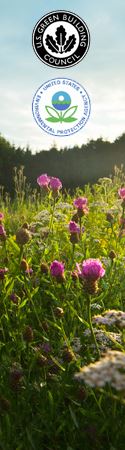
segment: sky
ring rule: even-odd
[[[43,149],[47,150],[55,144],[58,149],[75,145],[81,145],[92,139],[96,139],[100,137],[112,141],[125,132],[125,92],[124,88],[125,80],[125,0],[105,0],[105,3],[98,0],[80,0],[77,2],[74,0],[65,0],[61,1],[53,0],[22,0],[19,2],[16,0],[0,0],[0,134],[17,147],[26,148],[28,145],[33,152],[39,151]],[[58,138],[51,136],[40,129],[34,119],[32,113],[32,100],[37,89],[46,81],[60,76],[70,78],[79,82],[88,92],[91,102],[91,114],[87,123],[83,129],[77,133],[69,137]],[[58,9],[68,10],[77,14],[86,22],[90,31],[91,39],[91,43],[90,48],[85,58],[76,66],[61,70],[49,67],[41,62],[34,53],[32,46],[32,32],[36,23],[43,15]]]

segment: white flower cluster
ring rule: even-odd
[[[56,210],[59,209],[65,210],[64,209],[68,210],[72,209],[72,204],[70,204],[66,202],[61,202],[57,204],[56,208]]]
[[[72,348],[74,352],[78,353],[82,347],[80,339],[81,338],[75,337],[72,342]]]
[[[111,262],[110,258],[103,257],[101,258],[102,262],[103,263],[104,263],[106,267],[110,266]]]
[[[115,325],[120,328],[124,328],[125,326],[125,313],[124,311],[116,310],[107,310],[109,311],[104,311],[106,312],[102,315],[97,315],[93,317],[93,323],[104,325],[109,325],[107,326]]]
[[[56,212],[55,210],[54,217],[55,218],[60,221],[62,218],[63,221],[66,220],[67,217],[65,213],[64,215],[64,213],[57,210]]]
[[[94,333],[99,344],[103,344],[105,346],[110,344],[111,346],[111,341],[116,341],[121,344],[121,337],[120,333],[115,333],[111,332],[107,334],[104,330],[100,329],[93,328]],[[90,329],[88,329],[83,332],[83,334],[84,336],[89,338],[91,337],[91,333]]]
[[[42,211],[38,213],[35,217],[35,220],[40,221],[43,223],[48,223],[50,218],[50,215],[48,210],[42,210]]]
[[[87,384],[92,387],[96,387],[100,388],[106,386],[104,385],[109,384],[118,391],[121,391],[125,389],[125,353],[124,353],[117,351],[113,351],[109,350],[107,354],[98,361],[82,368],[80,372],[75,374],[75,378],[79,381],[83,381]]]

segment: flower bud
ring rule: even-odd
[[[71,233],[70,238],[70,242],[73,244],[75,244],[79,242],[79,234],[77,233]]]
[[[88,293],[92,295],[97,293],[99,289],[98,287],[98,283],[97,281],[93,281],[93,280],[86,279],[84,282],[84,290]]]
[[[23,333],[23,337],[25,341],[29,343],[30,342],[32,341],[34,336],[33,335],[33,331],[31,327],[30,326],[26,326],[26,327]]]
[[[45,332],[46,330],[46,333],[49,329],[49,323],[48,325],[47,321],[43,321],[42,324],[42,326]]]
[[[116,258],[116,252],[115,254],[114,250],[111,250],[109,254],[110,259],[113,260]]]
[[[56,307],[54,311],[56,317],[60,318],[63,317],[64,314],[64,310],[62,308],[58,307]]]
[[[57,275],[56,278],[57,283],[63,284],[65,281],[65,277],[64,272],[63,274]]]
[[[31,236],[29,231],[28,230],[24,228],[21,228],[17,231],[16,236],[16,240],[17,244],[22,246],[22,245],[26,244],[29,241]]]
[[[26,221],[22,226],[23,229],[25,229],[29,230],[29,225]]]
[[[4,413],[2,412],[8,412],[10,408],[10,401],[6,398],[4,396],[0,396],[0,412]]]
[[[3,280],[5,276],[8,271],[8,269],[6,268],[3,269],[2,267],[0,270],[0,280]]]
[[[10,298],[14,304],[18,304],[18,297],[17,296],[13,291],[10,296]]]
[[[27,261],[24,259],[22,259],[20,265],[20,269],[24,271],[24,272],[29,269],[29,267]]]
[[[84,209],[80,208],[78,208],[77,213],[79,218],[80,218],[84,216]]]
[[[48,360],[47,359],[44,355],[40,354],[37,356],[37,364],[41,367],[45,367],[43,366],[47,365]]]
[[[69,363],[74,360],[76,359],[74,354],[72,350],[71,349],[67,347],[67,349],[66,347],[63,351],[63,353],[62,357],[64,362],[68,362]]]
[[[49,265],[48,267],[47,263],[41,263],[40,267],[41,273],[46,274],[48,274],[49,270]]]
[[[112,223],[114,219],[113,215],[109,212],[107,212],[106,216],[106,220],[111,223]]]
[[[73,221],[77,223],[78,223],[79,218],[77,213],[74,213],[74,214],[71,219],[71,221]]]
[[[21,382],[20,384],[23,374],[22,368],[17,366],[18,365],[14,364],[13,365],[10,371],[10,383],[11,387],[15,390],[18,390],[20,388],[21,384]]]

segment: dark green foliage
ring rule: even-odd
[[[5,187],[5,190],[12,195],[14,191],[13,178],[13,168],[15,167],[24,166],[24,173],[27,177],[27,181],[31,184],[32,188],[36,187],[36,177],[42,173],[47,173],[51,176],[57,176],[63,181],[63,187],[73,189],[77,187],[77,186],[82,187],[88,182],[91,184],[97,181],[99,177],[109,176],[113,171],[114,165],[120,166],[120,165],[125,163],[125,133],[112,143],[104,140],[102,138],[89,141],[85,146],[84,144],[80,147],[76,146],[72,148],[65,148],[59,151],[54,147],[47,151],[41,151],[33,155],[28,147],[26,150],[19,148],[16,149],[14,145],[12,145],[1,136],[0,139],[0,185]]]

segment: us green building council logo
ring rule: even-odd
[[[32,104],[32,110],[34,118],[36,122],[42,130],[51,135],[56,136],[69,136],[79,131],[84,127],[87,122],[89,118],[91,106],[90,105],[90,99],[84,87],[77,82],[68,78],[55,78],[44,83],[37,91],[34,96]]]
[[[90,43],[90,33],[87,25],[84,20],[74,13],[69,11],[61,10],[57,10],[49,13],[42,17],[36,24],[33,31],[32,36],[32,44],[34,51],[37,56],[43,63],[48,65],[52,67],[64,69],[73,66],[81,61],[86,55],[89,49]]]

